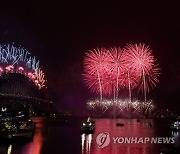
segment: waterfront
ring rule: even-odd
[[[66,121],[56,119],[36,118],[32,119],[36,122],[36,128],[34,136],[33,142],[26,142],[17,140],[10,142],[5,143],[1,140],[0,150],[0,154],[47,154],[82,154],[80,153],[89,154],[143,154],[156,154],[160,153],[160,150],[167,149],[174,149],[179,150],[180,144],[180,135],[176,132],[172,133],[168,128],[169,123],[162,121],[157,121],[145,119],[139,121],[138,123],[136,119],[108,119],[104,118],[100,119],[95,119],[96,128],[94,135],[81,135],[80,127],[81,123],[84,119],[80,118],[72,118]],[[103,149],[98,147],[96,143],[96,136],[103,132],[109,132],[110,136],[125,137],[170,137],[175,136],[175,144],[149,144],[151,143],[143,144],[114,144],[112,140],[109,145]],[[116,124],[117,122],[124,123],[124,127],[117,127]],[[147,123],[151,121],[153,126],[148,128]]]

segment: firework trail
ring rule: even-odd
[[[121,80],[122,80],[121,77],[124,71],[124,59],[125,61],[123,51],[119,48],[113,47],[115,48],[110,48],[109,51],[110,52],[109,56],[110,70],[109,68],[110,73],[108,74],[111,74],[111,81],[113,81],[113,85],[111,85],[115,87],[116,102],[117,102],[118,98],[119,87],[122,87]]]
[[[121,87],[122,89],[122,75],[125,69],[124,68],[125,64],[124,66],[124,59],[125,61],[123,51],[119,46],[118,48],[114,47],[109,49],[108,48],[109,56],[109,65],[110,63],[109,68],[110,66],[109,70],[110,78],[109,80],[112,81],[112,85],[114,93],[114,103],[117,104],[118,104],[118,94]],[[114,109],[114,115],[116,112],[115,107]]]
[[[129,95],[129,99],[127,107],[127,109],[129,113],[129,118],[131,115],[130,116],[131,112],[131,108],[132,98],[132,94],[131,94],[133,89],[136,88],[139,82],[139,73],[135,67],[134,69],[134,66],[129,63],[129,54],[124,48],[123,50],[125,62],[124,67],[124,74],[122,76],[123,80],[122,81],[123,83],[122,84],[127,90],[128,88]]]

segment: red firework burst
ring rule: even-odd
[[[107,49],[103,48],[99,49],[98,47],[97,49],[91,50],[87,53],[86,52],[86,57],[84,58],[84,62],[85,72],[88,72],[88,74],[93,74],[102,73],[106,72],[109,68],[108,69],[109,63],[109,52],[107,52]]]
[[[124,72],[125,68],[124,69],[125,65],[125,57],[123,51],[119,46],[119,48],[113,47],[115,48],[110,48],[109,51],[110,52],[109,56],[110,54],[109,59],[109,67],[110,65],[109,72],[110,70],[109,74],[111,74],[111,81],[113,81],[113,86],[115,86],[118,91],[118,87],[122,87],[121,81],[122,79],[121,77]]]
[[[103,48],[91,50],[87,53],[84,59],[84,80],[89,89],[94,92],[100,94],[100,100],[102,100],[102,95],[114,95],[114,99],[118,100],[118,95],[119,89],[124,88],[129,88],[129,98],[131,102],[131,90],[139,86],[139,90],[143,91],[145,95],[145,103],[146,101],[146,92],[149,92],[149,89],[155,87],[158,82],[159,70],[158,65],[153,64],[156,62],[154,57],[150,48],[144,44],[129,44],[123,49],[114,47],[114,48],[107,49]]]
[[[141,44],[141,43],[139,44],[128,44],[125,48],[126,53],[128,58],[127,59],[127,65],[128,63],[129,67],[133,67],[138,70],[140,70],[141,74],[144,70],[145,73],[149,71],[152,67],[154,64],[155,60],[153,55],[152,54],[152,50],[148,47],[150,46],[145,46],[145,44]]]
[[[84,59],[84,71],[85,73],[83,75],[85,79],[85,82],[90,89],[91,90],[97,93],[100,93],[100,98],[102,101],[102,94],[109,94],[111,90],[108,85],[109,85],[109,81],[107,79],[109,71],[110,66],[109,59],[109,52],[104,48],[100,48],[102,49],[96,48],[98,49],[91,50],[87,53]]]
[[[128,44],[125,48],[127,59],[127,66],[132,69],[137,71],[136,72],[140,75],[138,75],[140,79],[140,90],[144,91],[145,95],[145,102],[146,100],[146,93],[147,91],[148,93],[150,85],[153,89],[153,86],[157,86],[156,85],[159,80],[158,81],[159,72],[159,68],[154,64],[156,61],[156,60],[152,54],[152,50],[147,46],[144,44],[139,43],[141,44],[137,44],[131,45],[133,44]]]

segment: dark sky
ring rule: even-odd
[[[67,104],[78,108],[90,94],[85,86],[83,86],[81,74],[83,69],[82,64],[83,54],[90,49],[98,47],[123,46],[127,43],[137,43],[141,42],[150,45],[156,58],[162,69],[161,73],[160,82],[155,90],[153,90],[150,95],[159,104],[169,104],[175,108],[180,107],[180,99],[179,95],[180,83],[180,34],[180,4],[177,0],[167,2],[163,1],[152,1],[120,0],[117,2],[96,2],[88,1],[84,2],[36,1],[18,0],[14,1],[8,0],[0,0],[0,43],[9,43],[13,42],[18,45],[21,44],[40,60],[47,77],[49,90],[53,100],[59,103],[60,106],[68,106]]]

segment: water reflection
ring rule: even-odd
[[[93,139],[89,139],[91,143],[92,141],[91,150],[87,151],[87,147],[86,150],[85,149],[85,142],[88,143],[88,138],[83,134],[81,138],[82,138],[82,148],[83,152],[86,151],[87,154],[90,151],[94,154],[112,154],[110,153],[117,154],[154,154],[158,153],[158,149],[156,145],[155,144],[147,143],[142,144],[130,143],[132,144],[125,143],[121,144],[115,143],[113,142],[112,137],[139,137],[137,138],[144,137],[156,137],[156,128],[153,127],[151,128],[147,125],[150,121],[153,125],[153,120],[142,120],[140,123],[135,120],[123,119],[96,119],[96,129],[94,134],[93,135]],[[111,140],[110,144],[106,147],[101,149],[102,148],[99,148],[96,142],[96,138],[100,132],[101,133],[103,132],[109,132]],[[120,127],[116,127],[116,123],[120,123],[119,122],[124,124],[124,126]]]
[[[17,147],[14,149],[13,150],[14,153],[19,153],[17,152],[24,154],[24,153],[27,154],[41,154],[41,150],[43,142],[42,129],[44,126],[44,119],[40,118],[36,118],[35,117],[34,122],[36,122],[36,130],[34,135],[33,142],[26,143],[18,146],[18,149]]]
[[[3,144],[3,145],[0,146],[0,154],[7,154],[8,146]]]
[[[8,148],[8,150],[7,154],[11,154],[12,149],[12,145],[10,144]]]
[[[48,122],[41,118],[36,118],[36,129],[33,142],[24,142],[2,143],[0,145],[0,154],[54,154],[52,153],[75,154],[121,154],[159,154],[161,149],[165,148],[174,147],[180,147],[180,133],[176,131],[177,132],[172,132],[166,129],[169,125],[161,125],[158,121],[158,125],[152,120],[147,120],[145,119],[138,122],[134,119],[95,119],[95,130],[94,134],[81,134],[80,127],[83,119],[73,119],[69,120],[66,124],[62,124],[59,120],[55,121]],[[149,143],[143,144],[137,144],[133,143],[129,144],[125,143],[121,144],[117,143],[113,143],[112,137],[158,137],[157,136],[162,137],[175,136],[175,144],[171,145],[163,144],[153,144]],[[109,145],[103,148],[99,148],[96,142],[96,138],[98,134],[104,132],[108,132],[111,140]],[[115,125],[118,123],[122,123],[125,125],[119,127]],[[152,127],[148,127],[148,122],[153,123]]]
[[[90,154],[91,152],[92,137],[92,134],[82,134],[81,137],[82,150],[82,154]]]
[[[174,147],[180,147],[180,132],[178,131],[172,131],[172,136],[176,138],[175,139]]]

